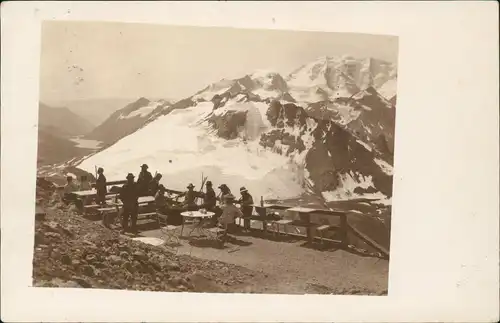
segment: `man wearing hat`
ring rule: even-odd
[[[253,199],[246,188],[241,186],[240,191],[241,196],[238,202],[241,206],[241,210],[243,214],[244,224],[244,228],[247,230],[251,229],[250,228],[250,221],[253,211]]]
[[[193,188],[195,187],[191,182],[187,187],[188,191],[187,191],[180,196],[184,196],[184,198],[183,209],[189,211],[195,211],[199,209],[198,205],[196,203],[196,198],[199,197],[203,197],[199,193],[194,191]]]
[[[98,176],[96,181],[96,185],[97,197],[96,202],[101,205],[105,204],[107,189],[106,183],[107,181],[105,176],[104,175],[104,169],[100,166],[97,171]]]
[[[136,233],[138,232],[137,227],[138,201],[139,194],[138,193],[138,187],[134,180],[134,176],[131,172],[126,177],[127,181],[122,187],[120,192],[119,197],[123,204],[122,219],[122,233],[128,232],[128,224],[129,216],[131,219],[131,232]]]
[[[144,163],[141,167],[141,171],[138,176],[137,184],[139,193],[139,196],[147,196],[149,192],[148,193],[149,186],[153,178],[151,174],[148,170],[148,165]]]

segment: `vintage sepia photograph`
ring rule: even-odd
[[[390,35],[163,25],[90,21],[43,21],[41,37],[35,228],[33,263],[33,287],[67,287],[169,292],[290,294],[388,295],[395,131],[398,75],[398,37]]]

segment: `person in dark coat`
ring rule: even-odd
[[[184,196],[184,198],[183,209],[189,211],[195,211],[199,209],[199,207],[196,203],[196,199],[199,197],[203,197],[198,193],[193,190],[195,186],[194,185],[190,183],[187,187],[188,191],[187,191],[180,196]]]
[[[203,208],[204,208],[208,211],[213,211],[216,206],[217,202],[217,200],[215,192],[213,189],[212,182],[207,180],[206,185],[206,191],[203,196]]]
[[[139,193],[139,196],[147,196],[148,194],[149,186],[153,178],[151,174],[148,170],[148,165],[144,163],[141,167],[141,172],[140,172],[137,180],[137,184]]]
[[[131,232],[136,233],[138,232],[137,227],[138,203],[138,185],[134,181],[134,175],[130,173],[126,176],[127,181],[122,187],[120,192],[119,197],[123,204],[122,219],[122,233],[128,232],[128,226],[129,216],[131,219]]]
[[[155,196],[155,201],[156,209],[159,214],[167,217],[167,224],[172,225],[181,225],[182,223],[181,208],[169,197],[165,196],[166,188],[161,183]]]
[[[158,190],[161,185],[160,186],[160,181],[162,177],[162,175],[158,173],[155,176],[151,182],[149,186],[149,195],[154,196],[155,196],[158,191]]]
[[[104,169],[100,167],[99,167],[97,172],[98,176],[96,182],[96,186],[97,196],[96,200],[97,204],[104,205],[106,200],[107,188],[106,183],[107,181],[105,176],[104,175]]]
[[[241,205],[241,210],[243,214],[244,224],[244,228],[247,230],[251,229],[250,228],[250,221],[253,211],[253,204],[254,204],[252,196],[250,195],[248,191],[245,187],[241,187],[240,190],[241,197],[240,198],[237,202]]]

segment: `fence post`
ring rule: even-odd
[[[347,219],[347,215],[348,214],[344,213],[340,216],[341,238],[341,246],[343,247],[347,247],[348,243],[347,238],[348,226]]]
[[[313,233],[313,228],[311,224],[311,220],[310,213],[305,213],[299,212],[299,214],[303,215],[304,220],[305,218],[306,224],[306,230],[308,243],[312,245],[313,243],[314,236]]]
[[[256,211],[261,218],[262,219],[263,227],[263,232],[266,233],[267,231],[267,220],[266,222],[267,216],[267,208],[263,206],[255,206]]]

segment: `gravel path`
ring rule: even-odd
[[[240,235],[228,243],[224,249],[219,249],[209,243],[195,243],[191,244],[186,240],[181,240],[181,245],[178,250],[178,254],[189,254],[195,257],[210,260],[217,260],[243,267],[264,274],[265,279],[248,283],[245,291],[272,293],[324,293],[347,294],[370,294],[383,295],[387,293],[388,279],[388,261],[378,258],[364,257],[341,250],[329,250],[321,251],[301,246],[305,241],[274,241],[257,237]],[[151,237],[161,237],[160,230],[144,231],[143,235]]]

